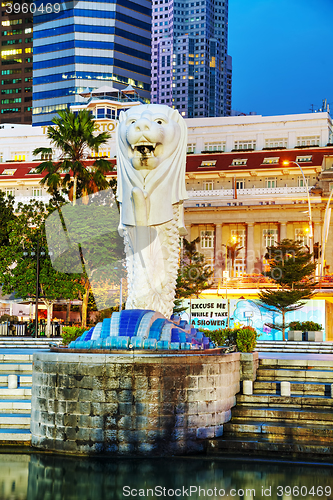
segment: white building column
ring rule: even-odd
[[[191,224],[186,224],[185,226],[187,231],[187,235],[185,237],[187,241],[191,242]]]
[[[264,138],[264,134],[261,132],[256,134],[256,150],[262,150],[265,146]]]
[[[288,238],[287,237],[287,223],[281,222],[280,225],[280,242],[284,239]]]
[[[222,248],[222,224],[216,224],[215,227],[215,253],[214,272],[214,276],[219,279],[222,278],[222,265],[223,261]]]
[[[188,139],[188,143],[194,143],[196,144],[195,148],[195,152],[196,154],[200,154],[203,149],[204,151],[204,138],[200,135],[196,137],[189,137]]]
[[[254,238],[254,223],[247,223],[247,229],[246,250],[246,273],[249,274],[253,273],[255,257]]]
[[[316,222],[314,222],[313,225],[313,244],[317,243],[318,241],[319,245],[321,245],[322,239],[322,226],[320,223]]]

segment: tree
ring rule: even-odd
[[[2,283],[3,293],[15,293],[15,296],[27,300],[35,301],[36,293],[37,259],[30,254],[36,251],[38,241],[40,250],[44,250],[45,256],[40,259],[40,271],[39,275],[40,291],[39,289],[40,299],[47,306],[47,335],[51,335],[51,320],[53,305],[57,300],[62,299],[72,300],[77,298],[82,290],[80,282],[80,275],[70,275],[56,271],[53,267],[47,251],[47,245],[45,233],[45,220],[49,212],[42,202],[32,202],[27,205],[18,204],[18,214],[8,224],[10,232],[8,245],[0,247],[0,279]]]
[[[57,162],[53,162],[49,159],[39,164],[36,168],[37,173],[46,173],[45,177],[41,180],[41,184],[47,186],[49,193],[56,197],[60,195],[60,188],[69,190],[69,197],[75,206],[78,197],[87,195],[109,187],[105,174],[110,171],[112,165],[109,161],[102,158],[96,159],[93,165],[87,165],[86,161],[92,151],[97,153],[100,146],[106,143],[111,136],[108,132],[94,133],[95,122],[89,111],[81,110],[76,114],[67,109],[58,112],[59,116],[52,120],[56,127],[48,126],[47,136],[54,147],[61,152]],[[52,157],[52,148],[37,148],[32,152],[36,156],[41,153],[42,157]]]
[[[10,195],[8,196],[4,192],[0,190],[0,247],[9,245],[9,241],[10,231],[9,223],[15,219],[14,210],[14,197]]]
[[[118,234],[119,214],[111,189],[87,196],[87,203],[83,203],[81,198],[75,206],[69,204],[65,205],[52,215],[48,221],[48,232],[52,247],[55,251],[54,266],[60,271],[71,273],[80,273],[83,291],[82,298],[82,310],[81,321],[82,327],[86,326],[87,318],[87,311],[90,291],[93,290],[99,309],[109,307],[113,300],[110,294],[112,289],[118,288],[125,269],[122,263],[125,257],[123,240]]]
[[[109,183],[104,175],[114,167],[109,161],[102,158],[96,159],[93,164],[87,164],[87,160],[92,151],[97,153],[100,146],[106,143],[111,136],[108,132],[94,133],[95,122],[89,111],[81,110],[76,114],[67,109],[58,112],[59,116],[52,120],[56,127],[48,126],[47,135],[51,143],[61,153],[56,163],[49,159],[39,164],[36,168],[37,173],[47,173],[40,182],[47,187],[48,191],[59,208],[65,200],[61,195],[61,189],[67,191],[70,199],[76,206],[76,201],[80,196],[88,203],[88,195],[110,187]],[[82,280],[84,288],[82,312],[82,326],[86,326],[88,300],[91,287],[86,275]],[[37,156],[41,154],[43,159],[52,157],[52,148],[36,148],[32,153]]]
[[[180,265],[176,284],[176,306],[179,312],[179,302],[177,299],[186,298],[193,296],[199,297],[200,292],[211,287],[209,280],[213,273],[209,266],[205,261],[205,257],[197,251],[196,246],[200,241],[200,236],[191,242],[190,242],[183,238],[183,255],[180,261]]]
[[[265,256],[269,263],[270,269],[267,274],[271,279],[280,288],[276,290],[270,289],[263,291],[259,294],[259,298],[263,306],[270,311],[274,311],[278,310],[282,316],[282,321],[281,325],[269,325],[282,331],[284,341],[285,339],[285,330],[287,326],[285,319],[286,313],[300,309],[305,304],[304,300],[310,299],[314,294],[313,288],[315,284],[311,278],[317,264],[311,263],[312,255],[303,246],[301,242],[284,239],[281,242],[267,248],[267,252]]]

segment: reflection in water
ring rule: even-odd
[[[28,479],[30,455],[5,454],[0,456],[0,500],[25,500],[27,496]]]
[[[332,467],[308,465],[261,463],[226,460],[197,458],[185,458],[120,460],[66,457],[38,454],[30,456],[24,455],[0,455],[0,500],[114,500],[130,498],[166,498],[172,497],[197,499],[208,498],[231,498],[248,500],[270,498],[276,500],[290,500],[297,497],[309,500],[333,499],[333,495],[330,491],[330,485],[333,491]]]

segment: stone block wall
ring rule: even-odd
[[[259,365],[259,352],[246,353],[240,352],[240,380],[243,381],[248,380],[255,381],[257,372]]]
[[[235,394],[239,392],[240,378],[239,353],[219,355],[213,354],[138,354],[134,352],[126,354],[38,353],[34,354],[33,367],[32,411],[31,420],[32,445],[42,449],[77,454],[89,454],[108,453],[115,455],[158,455],[179,454],[203,451],[207,439],[222,436],[223,424],[231,419],[231,409],[236,403]]]

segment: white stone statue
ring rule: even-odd
[[[124,238],[128,279],[128,297],[125,309],[150,309],[161,313],[167,317],[171,316],[173,308],[179,257],[179,237],[186,234],[183,213],[183,202],[187,197],[185,182],[187,131],[185,121],[176,110],[163,105],[137,105],[120,114],[117,130],[117,198],[120,205],[120,221],[119,232]]]

